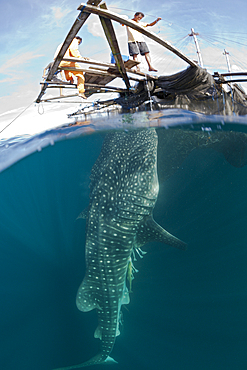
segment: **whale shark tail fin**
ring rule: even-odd
[[[80,369],[84,367],[101,364],[106,364],[104,363],[111,364],[117,364],[117,361],[116,361],[112,358],[110,356],[106,356],[101,353],[100,353],[89,360],[80,364],[71,366],[54,369],[55,370],[69,370]]]
[[[152,216],[150,216],[145,222],[141,224],[137,237],[137,247],[141,247],[142,246],[148,242],[156,240],[169,245],[186,251],[188,245],[168,232],[155,222]]]

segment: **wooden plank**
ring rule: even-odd
[[[68,87],[73,86],[77,86],[76,84],[72,84],[68,82],[67,83],[65,82],[60,81],[62,82],[56,82],[50,81],[48,85],[60,85],[58,86],[62,85],[63,88],[63,86],[66,87],[64,86]],[[46,84],[48,83],[45,82],[40,82],[41,85]]]
[[[178,49],[170,44],[169,42],[164,40],[152,32],[148,31],[147,29],[142,27],[136,22],[131,20],[127,20],[123,18],[118,14],[111,11],[99,8],[84,4],[81,4],[79,8],[77,9],[79,10],[83,8],[85,12],[87,12],[95,14],[115,21],[121,24],[125,25],[134,29],[138,31],[166,48],[175,54],[183,60],[193,67],[198,67],[197,63],[192,60],[183,53]]]
[[[110,67],[114,68],[115,66],[115,64],[104,62],[102,62],[91,59],[85,60],[87,59],[81,58],[69,57],[71,58],[63,58],[63,61],[69,61],[81,63],[90,64],[96,65],[104,67]]]
[[[113,68],[115,69],[117,68],[115,64],[104,62],[97,61],[92,59],[88,59],[88,60],[81,58],[69,57],[71,58],[65,58],[61,59],[64,61],[68,61],[82,63],[94,65],[105,67]],[[130,59],[124,62],[124,64],[125,68],[129,68],[130,69],[135,66],[141,63],[139,61],[135,61],[131,59]]]
[[[83,72],[87,73],[100,75],[105,76],[111,76],[115,78],[117,77],[112,73],[110,73],[105,70],[99,70],[99,67],[97,70],[92,68],[92,69],[85,68],[67,67],[59,67],[59,70],[67,70],[72,71]]]
[[[88,13],[84,12],[84,8],[82,5],[80,8],[81,13],[79,15],[76,19],[69,32],[65,39],[63,44],[57,56],[54,61],[53,65],[50,70],[46,79],[47,81],[51,81],[62,59],[74,37],[75,37],[80,29],[87,19],[89,17],[90,13]],[[38,97],[36,100],[37,103],[39,103],[46,90],[46,85],[44,84]],[[87,0],[87,4],[91,6],[92,5],[96,7],[102,1],[100,0]]]
[[[117,77],[121,76],[120,75],[117,68],[116,67],[107,69],[108,70],[101,68],[89,67],[90,71],[91,69],[97,71],[108,72],[109,74],[113,74]],[[126,68],[126,72],[127,72],[138,75],[145,78],[147,77],[149,78],[156,79],[159,77],[155,76],[150,76],[150,75],[143,72],[131,70],[131,69]],[[128,78],[131,79],[131,77]]]
[[[92,69],[82,68],[68,67],[59,67],[59,70],[68,70],[75,71],[84,72],[85,82],[95,83],[106,84],[110,82],[116,78],[117,77],[119,77],[119,73],[116,69],[110,73],[109,72],[104,70],[105,69],[99,70],[99,68],[96,69],[98,70]],[[131,73],[139,76],[145,78],[147,77],[151,78],[147,74],[140,72],[133,71],[128,69],[127,71]],[[141,80],[133,77],[129,77],[129,80],[131,80],[139,82]],[[96,76],[93,80],[88,78],[91,76]],[[151,76],[152,79],[157,79],[157,77]],[[103,79],[106,79],[106,81],[103,82]]]
[[[139,61],[135,61],[135,60],[130,59],[124,62],[124,64],[125,68],[129,68],[130,69],[135,66],[141,63]]]
[[[71,88],[75,89],[76,87],[76,85],[69,85],[71,86],[66,85],[62,86],[64,85],[50,85],[52,86],[48,85],[47,88],[48,89],[54,88],[58,88],[63,89],[68,88],[72,89]]]
[[[72,58],[63,58],[64,61],[71,61],[76,62],[96,65],[104,67],[110,67],[108,70],[100,69],[92,67],[93,68],[96,70],[100,70],[109,72],[110,73],[114,73],[118,70],[115,64],[110,63],[100,62],[93,60],[90,59],[90,60],[85,61],[79,58],[74,58],[70,57]],[[129,59],[129,60],[124,62],[125,68],[127,72],[142,76],[142,77],[149,76],[149,75],[142,72],[138,72],[130,69],[137,65],[141,63],[140,62]],[[152,76],[153,80],[154,79],[158,78],[156,76]],[[89,70],[85,69],[83,70],[86,72]],[[130,76],[129,79],[131,79]],[[63,68],[58,68],[61,69]]]
[[[108,70],[103,68],[91,66],[89,66],[89,70],[102,71],[108,72]]]
[[[99,16],[103,29],[107,39],[113,55],[115,59],[118,70],[126,85],[127,89],[130,89],[130,83],[127,75],[122,57],[114,29],[112,24],[111,19],[107,18],[109,19]],[[104,3],[100,5],[100,9],[107,10],[106,4]]]
[[[131,73],[135,71],[130,69],[132,68],[132,67],[137,65],[141,63],[133,60],[129,60],[125,62],[124,63],[124,64],[126,72],[131,72]],[[108,72],[110,73],[114,73],[114,71],[115,71],[117,67],[114,64],[114,67],[112,67],[108,68]],[[141,71],[142,75],[144,74]],[[129,62],[131,63],[128,63]]]
[[[109,90],[117,91],[122,92],[126,92],[129,90],[122,88],[110,86],[101,85],[99,84],[85,83],[85,87],[86,86],[97,88],[103,88]]]

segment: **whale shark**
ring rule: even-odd
[[[100,339],[101,345],[98,354],[89,360],[81,364],[62,368],[60,370],[67,370],[114,361],[110,356],[116,337],[120,334],[119,323],[121,319],[121,306],[130,302],[129,296],[134,269],[133,260],[135,253],[142,255],[142,247],[147,243],[155,240],[182,249],[186,249],[186,244],[172,235],[155,222],[153,218],[153,210],[158,196],[159,186],[157,171],[157,152],[158,138],[155,128],[136,130],[111,132],[106,135],[100,154],[91,171],[90,200],[88,208],[78,217],[86,217],[86,243],[85,248],[86,270],[85,276],[78,290],[76,304],[79,310],[86,312],[96,309],[98,316],[98,325],[93,336]]]

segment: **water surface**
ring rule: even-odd
[[[208,144],[215,133],[246,133],[247,117],[206,117],[183,111],[163,112],[149,114],[129,115],[119,118],[114,123],[110,120],[97,120],[81,126],[61,128],[40,135],[1,142],[0,150],[1,166],[0,180],[1,286],[1,340],[0,367],[5,370],[51,370],[57,367],[80,363],[95,355],[98,349],[98,341],[92,337],[97,324],[96,312],[83,313],[77,310],[75,303],[76,292],[85,273],[84,247],[86,221],[76,218],[88,204],[89,196],[90,171],[99,154],[106,132],[115,128],[129,130],[137,127],[160,126],[157,130],[162,147],[158,154],[160,177],[160,191],[154,212],[154,219],[167,230],[189,244],[186,251],[177,250],[159,243],[150,243],[143,248],[148,252],[144,258],[136,261],[135,266],[139,271],[135,276],[130,304],[123,309],[124,322],[119,336],[116,341],[112,355],[119,364],[110,367],[116,369],[217,370],[246,369],[247,327],[247,251],[246,247],[247,199],[246,185],[247,177],[246,154],[243,146],[240,153],[235,147],[230,149],[238,152],[232,162],[225,153]],[[187,134],[206,133],[208,140],[191,151]],[[179,164],[171,161],[183,146],[188,147]],[[173,133],[185,129],[185,134],[179,138],[177,134],[168,140],[164,130]]]

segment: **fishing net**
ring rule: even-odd
[[[149,107],[148,102],[151,103],[154,109],[176,108],[183,109],[206,114],[211,115],[217,114],[230,115],[234,114],[239,115],[243,115],[247,114],[247,97],[238,85],[234,84],[227,84],[227,88],[223,87],[222,81],[214,79],[212,75],[207,72],[207,70],[199,67],[189,67],[185,70],[170,76],[161,76],[156,79],[152,79],[152,76],[148,76],[149,80],[139,82],[135,90],[127,94],[120,94],[120,97],[115,101],[125,109],[131,109],[137,107],[141,109],[146,109]]]

